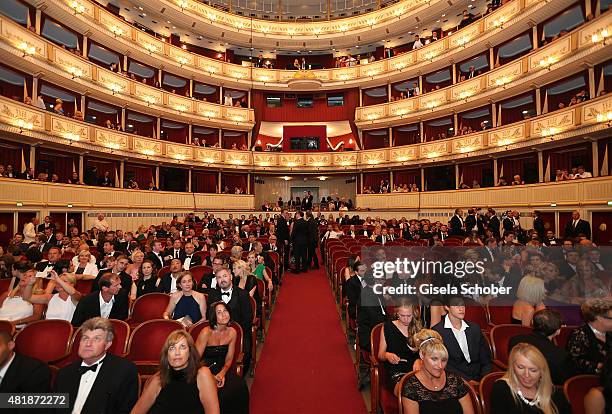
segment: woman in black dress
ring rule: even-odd
[[[420,370],[405,381],[402,390],[402,402],[403,412],[409,414],[475,414],[469,394],[468,386],[461,377],[445,370],[448,359],[448,352],[441,340],[431,337],[420,343],[419,353],[422,363]]]
[[[151,260],[145,259],[139,269],[138,274],[138,279],[132,286],[132,296],[139,297],[145,294],[158,292],[156,284],[157,282],[157,271],[156,267]],[[134,290],[136,291],[134,296]]]
[[[196,348],[202,357],[202,361],[213,373],[217,382],[219,403],[222,414],[228,414],[232,413],[240,414],[249,412],[249,392],[245,380],[237,374],[233,365],[235,352],[240,352],[237,343],[237,332],[234,327],[230,326],[231,320],[231,310],[222,300],[211,305],[209,315],[210,326],[203,328],[196,341]]]
[[[194,283],[193,276],[188,272],[182,272],[177,279],[177,288],[180,288],[176,292],[170,295],[170,299],[167,307],[163,314],[163,319],[171,319],[178,320],[186,327],[193,325],[205,317],[206,309],[206,297],[201,293],[194,290]]]
[[[491,412],[502,414],[562,414],[571,412],[571,408],[565,398],[562,391],[555,389],[551,379],[549,370],[546,360],[542,354],[535,346],[525,343],[519,343],[513,348],[509,357],[507,372],[502,378],[494,383],[492,389],[490,397],[491,403]]]
[[[132,414],[150,413],[157,414],[173,413],[190,414],[219,414],[219,404],[216,389],[216,381],[208,367],[200,367],[199,356],[191,337],[185,330],[176,330],[169,335],[163,347],[160,358],[160,371],[149,379],[140,398],[132,410]]]
[[[399,382],[405,374],[414,370],[413,366],[415,361],[419,358],[418,349],[414,343],[413,335],[421,330],[421,324],[415,314],[415,307],[412,302],[407,298],[402,298],[395,310],[395,320],[385,322],[381,334],[379,348],[378,359],[384,362],[386,376],[386,383],[388,387],[393,387],[394,394],[398,396],[399,388]]]

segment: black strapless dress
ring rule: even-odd
[[[171,373],[171,381],[164,387],[160,391],[154,403],[149,412],[151,414],[170,414],[174,413],[189,414],[200,414],[205,412],[199,397],[199,391],[197,386],[197,382],[187,384],[185,370],[174,371],[174,369]]]
[[[248,414],[249,410],[249,391],[247,386],[245,380],[237,375],[232,367],[226,373],[224,386],[218,389],[218,396],[221,414]],[[229,345],[219,345],[217,346],[207,346],[202,357],[203,362],[211,371],[215,375],[221,371],[225,363],[225,359],[228,351]]]

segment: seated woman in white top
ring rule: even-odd
[[[92,257],[91,253],[87,250],[82,250],[77,257],[77,263],[74,267],[74,273],[76,280],[84,280],[95,279],[98,274],[99,270],[95,262],[92,263],[91,259]]]
[[[8,292],[3,293],[0,297],[0,320],[6,320],[11,321],[16,328],[21,328],[28,323],[35,321],[40,320],[43,314],[44,306],[39,304],[33,305],[23,299],[23,295],[26,285],[33,279],[35,284],[35,270],[28,270],[22,274],[18,284],[15,288]]]
[[[77,254],[72,258],[71,262],[75,269],[79,266],[79,255],[83,252],[85,251],[89,253],[89,247],[87,244],[83,243],[79,246],[78,250],[78,254]],[[90,253],[89,260],[90,263],[95,265],[96,263],[96,258],[92,255]]]
[[[50,272],[51,281],[48,285],[53,285],[57,293],[32,294],[32,288],[35,282],[32,277],[24,288],[23,299],[33,304],[47,305],[47,309],[45,319],[61,319],[71,321],[77,305],[82,296],[74,287],[77,278],[70,274],[63,274],[60,278],[54,270]]]

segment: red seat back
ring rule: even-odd
[[[131,325],[136,325],[149,320],[162,318],[163,313],[168,305],[170,298],[168,294],[160,293],[150,293],[138,297],[133,304],[132,311],[129,321]]]
[[[204,275],[212,272],[212,268],[207,266],[199,265],[200,266],[195,266],[190,268],[189,272],[193,275],[194,283],[198,284],[201,280]]]
[[[564,385],[563,388],[564,393],[572,408],[572,414],[590,414],[585,412],[584,405],[584,397],[590,389],[601,385],[599,376],[595,375],[578,375],[567,380]]]
[[[512,324],[512,312],[513,300],[506,299],[502,298],[494,298],[489,302],[488,307],[489,315],[491,324],[495,325],[508,324]]]
[[[6,278],[4,279],[0,279],[0,294],[1,294],[9,290],[10,285],[12,278]],[[17,284],[17,281],[14,283]]]
[[[515,336],[529,334],[532,330],[532,328],[514,324],[506,324],[502,325],[495,325],[490,332],[493,349],[494,358],[498,361],[507,366],[509,355],[509,339]]]
[[[183,325],[179,322],[173,320],[159,319],[155,319],[144,322],[135,328],[129,338],[127,357],[134,362],[147,362],[154,363],[159,360],[162,348],[167,338],[173,331],[183,329]]]
[[[505,373],[501,371],[496,372],[492,372],[484,376],[481,380],[479,386],[479,392],[481,400],[481,404],[483,409],[484,414],[490,414],[490,397],[492,390],[493,385],[498,379],[502,377]]]
[[[573,331],[579,327],[576,326],[565,326],[560,328],[560,333],[554,339],[554,341],[559,348],[565,349],[570,336]]]
[[[478,323],[481,329],[488,330],[489,322],[488,314],[486,308],[477,302],[468,298],[464,299],[465,307],[465,320],[472,322]]]
[[[162,278],[165,275],[169,273],[170,273],[170,268],[169,266],[165,266],[158,270],[157,276],[158,278]]]
[[[15,332],[15,327],[10,321],[6,320],[0,320],[0,331],[2,331],[9,332],[11,336],[13,336]]]
[[[86,280],[82,279],[76,282],[75,289],[83,295],[87,295],[92,292],[92,288],[94,280],[95,279],[90,279]]]
[[[69,321],[54,319],[47,319],[33,322],[25,326],[15,337],[16,352],[35,358],[47,363],[64,357],[68,352],[68,348],[73,332],[73,328]]]

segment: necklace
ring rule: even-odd
[[[519,388],[517,391],[517,394],[522,401],[526,404],[530,406],[535,406],[539,404],[539,396],[535,396],[537,397],[532,400],[529,400],[523,396],[523,394],[521,390]]]

